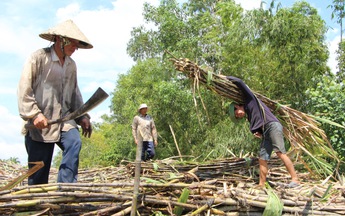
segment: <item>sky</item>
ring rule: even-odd
[[[116,80],[120,74],[126,74],[134,64],[131,58],[127,55],[126,48],[130,37],[130,33],[133,28],[145,24],[142,15],[144,2],[148,2],[153,5],[158,6],[160,0],[61,0],[57,1],[35,0],[1,0],[0,5],[0,100],[0,159],[17,158],[21,164],[26,165],[27,157],[24,142],[24,138],[21,134],[22,121],[18,114],[17,99],[16,94],[19,80],[24,63],[31,53],[40,48],[50,46],[49,42],[37,36],[49,28],[68,19],[72,19],[93,45],[94,49],[80,49],[71,56],[76,61],[78,69],[78,82],[85,102],[99,86],[110,95],[105,101],[90,112],[93,121],[100,122],[100,115],[110,114],[110,107],[111,94],[116,87]],[[306,0],[309,4],[318,10],[319,14],[330,28],[326,35],[330,56],[328,63],[332,70],[336,71],[335,51],[340,40],[339,26],[336,21],[331,19],[331,9],[326,7],[331,4],[333,0]],[[249,10],[260,6],[260,0],[234,0],[245,9]],[[283,7],[290,7],[296,0],[276,0],[276,5],[279,1]]]

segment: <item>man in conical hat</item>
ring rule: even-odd
[[[84,104],[77,82],[77,67],[75,61],[70,57],[78,48],[83,49],[89,49],[93,47],[89,41],[72,20],[68,20],[38,35],[42,38],[54,43],[49,47],[37,50],[29,57],[24,66],[17,90],[18,100],[18,107],[20,116],[24,121],[24,125],[30,124],[34,127],[23,127],[23,133],[25,137],[25,145],[28,155],[29,168],[35,165],[30,162],[43,161],[45,166],[29,177],[28,182],[29,185],[48,183],[50,169],[55,143],[62,149],[62,159],[58,174],[58,182],[76,182],[77,178],[79,161],[79,154],[81,147],[81,141],[78,124],[81,127],[83,136],[90,137],[92,132],[92,126],[90,122],[90,116],[87,114],[76,119],[49,125],[47,120],[54,120],[59,119],[74,111]]]

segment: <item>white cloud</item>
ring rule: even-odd
[[[32,46],[36,49],[44,44],[40,41],[38,37],[38,32],[36,35],[37,29],[33,26],[18,26],[13,24],[10,20],[4,19],[0,19],[1,38],[0,43],[0,53],[5,53],[14,54],[18,56],[23,62],[32,51]]]
[[[338,63],[336,59],[337,55],[336,50],[337,52],[339,41],[340,43],[340,36],[337,36],[333,38],[334,39],[328,42],[329,54],[329,58],[327,63],[333,73],[336,73],[338,69],[337,70],[337,65]]]
[[[250,10],[255,8],[259,8],[261,3],[261,0],[235,0],[236,3],[241,5],[242,8],[246,10]]]
[[[13,115],[5,106],[0,106],[0,129],[1,127],[0,134],[0,159],[18,158],[23,165],[27,160],[26,156],[26,152],[24,142],[24,137],[21,133],[21,129],[22,123],[21,119],[16,115]]]
[[[11,96],[16,97],[16,86],[13,86],[10,88],[3,86],[1,86],[0,89],[0,94],[4,94],[13,95]]]
[[[65,20],[70,18],[68,17],[73,17],[77,16],[80,12],[80,7],[78,3],[72,3],[63,8],[58,9],[56,15],[60,22],[64,21]]]
[[[95,108],[94,110],[90,111],[90,113],[89,113],[91,117],[91,122],[95,122],[99,123],[103,121],[104,120],[100,117],[104,115],[108,115],[108,117],[111,113],[110,114],[110,110],[109,108],[107,109],[99,109]],[[106,99],[109,100],[111,99]]]
[[[102,83],[96,82],[88,82],[87,85],[84,86],[81,91],[83,92],[87,92],[91,93],[95,92],[98,87],[101,87],[104,91],[108,93],[112,92],[115,88],[115,83],[108,81],[104,81],[103,79]]]

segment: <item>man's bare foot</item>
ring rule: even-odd
[[[265,189],[265,185],[259,185],[261,184],[257,185],[253,188],[259,190]]]

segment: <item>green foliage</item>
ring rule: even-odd
[[[107,132],[106,141],[111,146],[109,150],[105,152],[104,157],[103,155],[102,160],[109,162],[107,163],[113,165],[119,164],[122,160],[134,160],[136,155],[135,150],[136,150],[136,146],[132,137],[130,124],[120,124],[114,123],[116,124],[107,125],[105,128]]]
[[[344,114],[345,107],[344,103],[345,99],[345,91],[344,83],[337,83],[335,76],[324,76],[319,82],[315,88],[310,88],[307,92],[308,109],[311,113],[320,117],[326,119],[330,120],[339,124],[345,126],[345,112]],[[343,135],[345,130],[334,125],[326,123],[322,123],[321,127],[323,128],[327,135],[333,147],[338,153],[341,159],[344,160],[345,152],[345,139]]]
[[[79,157],[80,157],[79,166],[81,168],[97,167],[108,166],[112,164],[109,164],[109,160],[104,160],[104,155],[105,153],[110,151],[110,143],[105,141],[106,140],[103,132],[97,128],[93,131],[93,132],[90,138],[87,138],[83,137],[81,133],[80,133],[82,141],[82,146]],[[53,162],[53,167],[59,168],[62,158],[62,154],[61,149],[59,149],[57,155],[54,157]],[[105,125],[101,127],[104,129]],[[57,144],[55,147],[58,148]]]
[[[337,64],[338,72],[336,74],[337,81],[341,83],[344,79],[345,81],[345,42],[340,42],[338,47],[337,54],[338,66]]]
[[[233,1],[210,1],[190,0],[181,7],[174,0],[166,0],[158,8],[145,3],[144,15],[147,22],[152,23],[157,27],[157,31],[145,30],[142,26],[134,29],[132,33],[132,38],[128,46],[129,54],[135,59],[149,57],[161,55],[164,50],[168,50],[178,56],[190,58],[214,72],[237,76],[241,78],[250,86],[258,92],[263,92],[272,99],[278,99],[284,103],[291,104],[294,108],[303,109],[304,95],[307,88],[315,84],[312,78],[326,74],[330,70],[326,65],[328,53],[324,35],[326,31],[325,23],[317,13],[317,10],[304,1],[295,3],[292,8],[285,8],[275,7],[275,1],[271,2],[269,9],[262,8],[244,12],[242,8]],[[142,45],[143,41],[142,37],[146,38],[143,46],[152,48],[143,50]]]
[[[268,197],[266,206],[262,215],[265,216],[270,216],[275,215],[273,216],[278,216],[282,215],[283,207],[284,209],[284,204],[280,199],[276,193],[274,191],[269,185],[270,184],[266,184],[268,188],[267,191]]]
[[[333,9],[332,13],[331,15],[332,19],[336,18],[338,24],[340,24],[340,28],[341,40],[342,42],[343,28],[343,20],[345,17],[345,1],[343,0],[333,0],[333,4],[328,6],[329,7]]]
[[[151,214],[153,216],[167,216],[160,211],[156,211]]]
[[[290,8],[274,8],[274,1],[272,1],[270,8],[266,10],[262,8],[253,10],[246,13],[237,20],[228,21],[224,23],[223,28],[227,33],[224,37],[223,48],[222,54],[223,58],[222,66],[224,75],[234,75],[240,77],[253,89],[273,99],[278,99],[284,103],[291,104],[294,108],[303,109],[304,93],[308,87],[314,85],[312,78],[322,75],[329,70],[326,65],[328,54],[324,36],[326,29],[324,22],[317,13],[317,10],[313,8],[306,2],[297,2]],[[225,13],[223,8],[219,10],[219,14],[224,21],[229,16],[227,10]]]
[[[187,188],[184,188],[178,200],[179,203],[186,203],[188,199],[190,192],[191,191]],[[175,206],[173,211],[174,215],[178,216],[182,215],[183,209],[183,207],[179,206]]]
[[[244,121],[241,123],[236,124],[231,122],[230,118],[226,117],[223,121],[221,121],[207,132],[206,138],[202,144],[204,147],[201,157],[206,159],[211,159],[231,157],[241,157],[248,152],[252,152],[256,153],[259,151],[260,141],[259,139],[255,139],[251,133],[248,126],[248,122]]]
[[[127,52],[137,63],[125,74],[120,76],[114,89],[111,105],[112,116],[104,116],[104,121],[94,132],[96,138],[100,140],[98,144],[107,143],[98,150],[98,157],[107,164],[116,164],[124,160],[133,160],[135,156],[135,146],[131,132],[131,124],[140,103],[146,103],[149,107],[149,114],[153,116],[158,130],[159,140],[156,150],[156,159],[164,158],[178,155],[177,144],[183,155],[193,155],[198,161],[235,155],[240,156],[246,153],[257,152],[259,145],[259,140],[254,139],[248,128],[248,122],[236,125],[230,122],[226,112],[228,100],[217,96],[212,92],[200,87],[176,71],[169,60],[170,56],[166,51],[177,57],[188,58],[210,71],[240,77],[254,90],[282,103],[292,104],[294,108],[304,111],[314,106],[304,106],[308,101],[309,105],[319,99],[315,96],[311,99],[306,100],[306,90],[311,86],[316,86],[317,78],[329,73],[329,69],[326,65],[328,54],[324,36],[326,31],[325,23],[318,14],[317,10],[304,1],[295,3],[291,8],[281,8],[272,1],[268,9],[262,8],[246,11],[232,0],[217,1],[207,0],[190,0],[180,5],[174,0],[164,0],[156,7],[145,2],[143,16],[148,24],[154,25],[153,29],[147,29],[143,26],[135,27],[131,33],[132,37],[128,43]],[[92,150],[87,145],[98,142],[91,139],[84,144],[85,150]],[[341,139],[334,135],[334,139]]]
[[[80,168],[84,168],[102,166],[107,166],[111,165],[108,161],[102,160],[104,156],[105,152],[109,152],[110,148],[110,147],[109,143],[105,141],[105,137],[100,133],[93,133],[91,137],[90,138],[86,138],[82,136],[82,148],[80,154]]]

